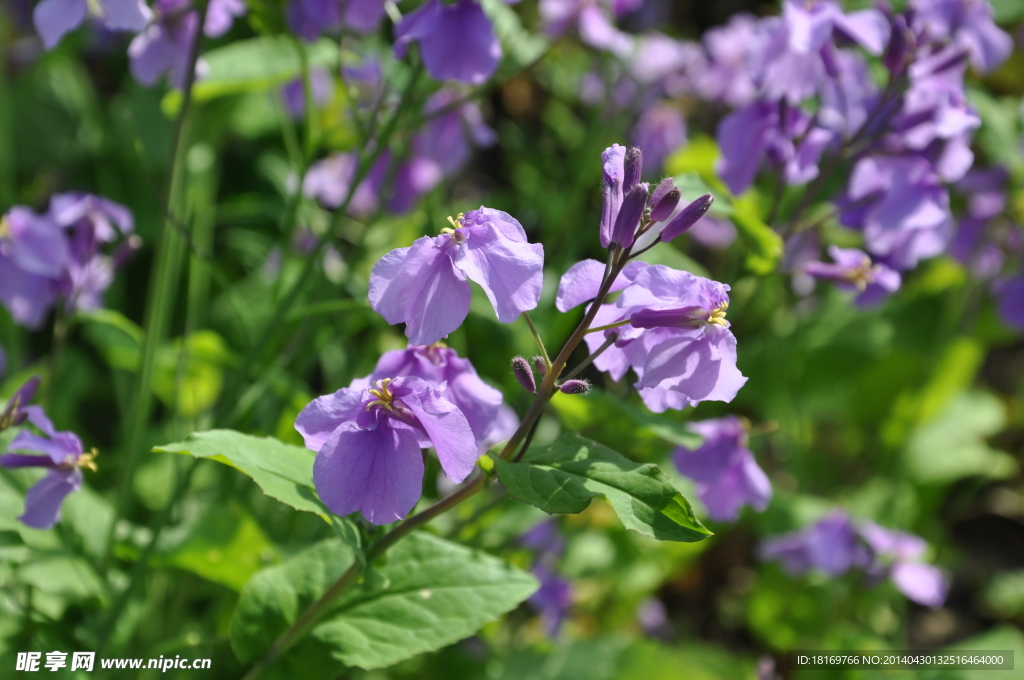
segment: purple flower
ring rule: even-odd
[[[858,249],[849,249],[831,246],[828,251],[834,262],[828,263],[817,261],[809,262],[803,266],[803,271],[815,277],[835,282],[840,289],[858,293],[855,300],[856,304],[863,306],[876,304],[900,288],[902,278],[898,272],[880,263],[873,263],[869,255]]]
[[[595,366],[619,381],[631,367],[639,378],[635,385],[648,408],[659,413],[669,408],[681,409],[705,400],[731,401],[746,380],[736,367],[736,343],[725,317],[728,304],[728,286],[663,266],[634,261],[626,266],[610,288],[611,292],[623,290],[616,303],[605,303],[595,317],[593,326],[601,326],[629,320],[631,324],[607,331],[603,334],[616,333],[617,341],[595,360]],[[563,312],[596,297],[605,267],[593,259],[576,264],[561,278],[555,306]],[[585,338],[591,353],[605,342],[603,335],[594,333]]]
[[[842,224],[862,230],[868,251],[894,269],[907,270],[914,268],[919,260],[937,255],[944,251],[952,235],[953,226],[949,208],[948,192],[926,159],[913,156],[895,157],[869,156],[858,161],[851,174],[840,218]]]
[[[89,0],[42,0],[35,8],[33,14],[33,22],[46,48],[51,49],[56,46],[64,34],[78,27],[92,8],[98,12],[97,20],[108,30],[137,32],[145,28],[151,16],[150,11],[142,0],[99,0],[90,6]]]
[[[747,429],[738,417],[730,416],[724,418],[692,422],[687,427],[703,437],[703,444],[697,450],[679,446],[673,454],[673,460],[680,473],[697,482],[697,491],[711,518],[720,521],[735,521],[741,508],[748,504],[761,512],[765,509],[772,496],[771,484],[749,449]]]
[[[910,599],[926,606],[937,607],[944,602],[948,586],[945,578],[939,570],[923,561],[927,546],[921,538],[901,532],[885,529],[868,520],[852,521],[844,512],[837,512],[803,530],[780,535],[766,540],[761,547],[761,559],[780,561],[787,573],[799,575],[814,569],[822,570],[831,576],[838,576],[854,568],[859,568],[874,579],[888,576],[900,591]]]
[[[475,85],[485,83],[496,70],[502,56],[501,46],[489,19],[475,0],[459,0],[455,3],[446,5],[437,0],[429,0],[422,7],[404,16],[396,26],[394,51],[396,58],[402,58],[411,42],[418,42],[427,72],[436,80],[456,80]]]
[[[69,245],[62,229],[46,216],[39,216],[28,208],[15,206],[0,221],[0,298],[18,324],[34,329],[41,325],[60,293],[60,280],[70,258]]]
[[[43,437],[26,429],[18,433],[10,445],[8,450],[31,453],[9,453],[0,455],[0,465],[7,468],[38,467],[48,468],[47,474],[26,492],[24,513],[18,519],[28,526],[38,529],[49,529],[58,521],[61,503],[68,494],[80,488],[82,483],[81,467],[95,469],[95,452],[84,453],[81,441],[74,433],[56,430],[39,406],[25,406],[20,408],[30,422],[42,432]],[[27,384],[18,393],[26,391]]]
[[[655,597],[648,597],[638,605],[635,616],[636,623],[645,634],[654,638],[666,640],[671,639],[673,632],[673,627],[664,604],[661,600]]]
[[[972,65],[982,73],[993,70],[1006,60],[1013,50],[1012,38],[996,26],[993,19],[993,9],[991,3],[974,0],[914,0],[911,4],[913,20],[912,26],[933,41],[951,40],[955,44],[968,50]]]
[[[135,80],[144,85],[153,85],[162,75],[167,75],[171,86],[183,89],[187,79],[190,53],[198,32],[198,15],[192,8],[190,0],[157,0],[154,6],[154,21],[133,39],[129,46],[130,69]],[[197,77],[201,72],[201,68],[197,66]]]
[[[733,193],[740,194],[752,184],[759,168],[765,160],[782,169],[788,184],[803,184],[818,176],[818,161],[823,153],[835,139],[835,132],[814,125],[814,119],[799,108],[783,106],[775,102],[758,101],[742,109],[732,112],[719,123],[717,135],[722,154],[718,161],[718,172]]]
[[[925,606],[938,607],[944,603],[948,589],[948,583],[939,569],[922,561],[928,547],[922,538],[901,532],[889,530],[867,520],[858,523],[859,533],[873,552],[875,561],[868,570],[875,575],[887,575],[896,587],[911,600]]]
[[[286,10],[286,17],[290,28],[298,35],[308,42],[312,42],[321,34],[342,25],[360,33],[369,33],[376,29],[385,14],[385,4],[383,0],[290,0]]]
[[[220,37],[229,31],[233,24],[235,19],[244,16],[247,12],[247,8],[243,0],[209,0],[206,17],[204,23],[204,34],[210,37]]]
[[[516,219],[501,211],[482,207],[452,220],[452,228],[445,228],[438,237],[421,237],[410,247],[393,250],[378,261],[371,273],[369,291],[370,306],[392,324],[406,323],[405,331],[412,344],[432,344],[458,328],[468,313],[471,293],[467,278],[482,286],[501,323],[512,323],[522,312],[535,308],[539,301],[543,279],[543,245],[527,243],[525,231]]]
[[[531,529],[521,536],[519,540],[520,544],[538,554],[538,561],[542,561],[548,558],[556,559],[561,557],[565,549],[565,539],[558,527],[557,520],[550,519],[542,522]]]
[[[410,346],[404,350],[393,350],[386,352],[380,357],[373,373],[352,383],[350,389],[370,388],[374,382],[389,377],[416,377],[439,389],[446,385],[444,397],[458,408],[464,415],[469,423],[478,447],[481,453],[494,444],[507,440],[518,426],[518,420],[514,412],[504,402],[500,391],[484,383],[469,360],[458,356],[455,350],[439,343],[428,346]]]
[[[473,147],[484,148],[493,146],[497,140],[496,133],[484,121],[482,112],[475,102],[464,100],[464,95],[454,88],[445,88],[432,95],[423,110],[429,121],[421,132],[417,134],[414,144],[416,155],[429,159],[441,168],[445,176],[451,176],[465,165],[472,153]]]
[[[1006,281],[1000,282],[995,285],[995,292],[998,299],[998,308],[1001,316],[1006,324],[1024,333],[1024,276],[1018,276]]]
[[[647,108],[641,113],[633,132],[633,144],[643,152],[645,159],[645,168],[648,175],[659,175],[668,156],[686,143],[687,139],[686,124],[682,115],[676,107],[666,102],[661,102]]]
[[[533,567],[532,573],[540,582],[540,588],[529,597],[528,602],[541,616],[541,621],[544,629],[549,636],[556,637],[566,616],[571,608],[573,599],[573,591],[571,583],[566,579],[538,564]]]
[[[290,116],[294,119],[301,119],[305,114],[306,107],[305,96],[305,85],[301,77],[287,83],[281,90],[283,101]],[[322,107],[332,97],[333,83],[330,75],[324,67],[313,67],[310,71],[310,87],[312,100],[317,108]]]
[[[338,153],[315,162],[310,167],[303,182],[302,189],[304,195],[310,198],[315,198],[328,208],[336,209],[342,204],[358,169],[359,157],[354,153]],[[390,162],[390,155],[385,153],[381,155],[375,165],[356,188],[348,207],[348,213],[356,218],[370,216],[377,208],[379,186]]]
[[[847,515],[841,512],[833,514],[802,530],[776,536],[765,540],[760,549],[761,559],[778,561],[789,574],[797,576],[816,569],[823,571],[831,576],[839,576],[854,567],[867,567],[871,561],[870,552],[859,539],[856,529]]]
[[[0,413],[0,430],[4,430],[10,427],[21,425],[28,417],[29,412],[25,409],[34,397],[40,383],[40,377],[34,376],[22,385],[7,402],[2,413]]]
[[[811,2],[788,0],[783,4],[782,17],[765,21],[766,33],[765,39],[756,43],[751,59],[758,65],[760,82],[763,94],[773,102],[784,98],[790,105],[795,106],[815,95],[828,78],[830,53],[835,49],[833,42],[834,33],[855,42],[874,54],[880,54],[888,38],[889,23],[880,11],[871,9],[844,14],[838,4],[827,0],[815,0]]]
[[[345,388],[313,400],[297,417],[295,426],[304,439],[306,447],[318,452],[314,463],[314,480],[318,495],[333,513],[343,516],[359,511],[371,524],[382,525],[401,519],[414,507],[421,494],[424,468],[421,449],[433,446],[446,475],[455,482],[462,482],[473,469],[477,456],[477,444],[465,415],[436,388],[420,378],[381,379],[368,389]]]
[[[755,16],[742,13],[733,15],[725,26],[710,29],[703,34],[702,41],[706,56],[706,60],[691,78],[693,86],[702,98],[736,107],[741,107],[753,102],[759,89],[753,79],[750,58],[752,48],[761,37],[761,24]]]

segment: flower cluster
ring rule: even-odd
[[[835,513],[802,530],[769,538],[761,547],[762,559],[779,561],[789,574],[800,575],[816,568],[832,576],[838,576],[853,569],[862,569],[873,583],[888,577],[901,592],[916,603],[932,607],[940,607],[945,600],[948,587],[946,579],[937,568],[923,561],[928,545],[919,537],[897,531],[886,529],[868,520],[854,520],[844,513]]]
[[[86,453],[78,436],[71,432],[57,431],[41,407],[27,404],[32,400],[39,384],[39,378],[32,378],[21,387],[8,402],[0,421],[0,429],[23,424],[26,420],[37,428],[42,436],[27,429],[19,431],[7,449],[18,453],[7,453],[0,455],[0,467],[10,468],[39,467],[47,470],[47,474],[26,492],[24,514],[18,518],[27,526],[38,529],[50,529],[57,522],[62,502],[68,494],[79,489],[83,481],[82,468],[95,469],[96,450]]]
[[[673,454],[673,460],[680,473],[697,482],[697,492],[713,520],[735,521],[743,505],[749,505],[762,512],[771,500],[772,488],[767,476],[757,464],[748,446],[748,428],[739,417],[730,417],[693,422],[687,427],[704,438],[701,446],[695,449],[679,446]]]
[[[518,423],[514,413],[504,403],[500,392],[484,383],[468,360],[441,344],[390,351],[382,355],[372,375],[354,380],[349,387],[314,400],[300,414],[295,423],[308,448],[318,452],[314,468],[314,479],[319,496],[334,514],[345,515],[358,511],[373,524],[386,524],[402,518],[411,510],[421,495],[424,464],[419,450],[433,446],[446,476],[456,483],[463,481],[473,468],[478,456],[493,444],[508,438]]]
[[[41,325],[52,307],[61,299],[66,311],[98,308],[102,302],[102,295],[112,282],[114,274],[142,244],[137,236],[131,235],[133,224],[132,214],[125,207],[101,197],[85,194],[70,193],[53,195],[49,210],[41,216],[26,207],[16,206],[0,219],[0,300],[19,324],[34,329]],[[118,240],[119,236],[128,236],[109,257],[101,251],[101,246]]]

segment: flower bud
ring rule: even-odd
[[[512,359],[513,371],[518,381],[529,393],[536,393],[536,384],[533,372],[528,361],[522,357],[516,357]]]
[[[612,232],[612,242],[627,247],[631,246],[634,240],[635,234],[643,216],[649,195],[649,189],[647,183],[641,183],[634,187],[632,191],[626,196],[615,222]]]
[[[643,164],[642,153],[640,149],[636,147],[631,147],[625,152],[624,163],[623,193],[627,194],[633,190],[640,182],[642,175]]]
[[[560,391],[565,394],[584,394],[588,393],[590,389],[590,385],[588,381],[581,379],[572,379],[566,381],[559,386]]]
[[[714,200],[712,194],[705,194],[688,205],[675,217],[664,226],[660,233],[660,241],[665,242],[670,241],[687,230],[708,212]]]
[[[681,199],[681,193],[679,189],[674,188],[662,194],[659,198],[657,190],[652,198],[652,207],[650,217],[653,222],[660,222],[669,218]],[[660,191],[661,185],[658,186]]]
[[[900,13],[891,20],[891,37],[882,59],[884,65],[892,74],[899,74],[903,72],[913,48],[914,36],[908,27],[906,18]]]
[[[535,372],[541,376],[545,376],[547,372],[547,367],[542,356],[535,356],[533,359],[533,364]]]

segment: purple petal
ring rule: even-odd
[[[410,430],[380,427],[374,430],[338,430],[328,438],[315,459],[313,474],[317,492],[321,499],[335,515],[345,516],[358,511],[372,524],[381,525],[402,519],[414,507],[422,492],[423,459],[415,436]]]
[[[693,450],[681,446],[676,449],[673,455],[673,460],[680,473],[698,482],[711,481],[721,476],[748,451],[746,447],[747,433],[740,419],[734,416],[730,416],[723,418],[692,422],[687,427],[704,438],[701,446]]]
[[[344,23],[357,32],[368,33],[376,29],[385,14],[384,0],[348,0],[344,12]]]
[[[153,85],[161,75],[172,69],[174,61],[178,58],[179,48],[170,41],[159,24],[152,24],[134,37],[128,48],[128,55],[130,59],[130,69],[135,80],[144,85]]]
[[[479,223],[474,226],[466,226],[470,236],[454,253],[453,264],[471,280],[481,286],[495,310],[498,320],[504,323],[513,323],[521,313],[535,308],[539,301],[543,285],[543,245],[509,240],[496,223]]]
[[[768,478],[749,452],[745,454],[716,479],[698,484],[698,493],[707,509],[710,518],[717,521],[735,521],[741,508],[748,504],[759,510],[764,510],[770,500],[772,492]]]
[[[337,25],[341,18],[341,4],[339,0],[290,0],[286,10],[286,16],[289,27],[298,35],[308,42],[312,42],[323,32]]]
[[[44,530],[52,528],[58,520],[61,503],[68,494],[79,489],[82,483],[82,475],[79,469],[71,470],[51,470],[43,478],[27,491],[25,498],[25,512],[18,519],[28,526],[34,528]]]
[[[0,299],[10,312],[15,322],[32,330],[40,327],[59,295],[58,282],[54,279],[28,273],[18,266],[7,256],[0,254]]]
[[[856,42],[869,52],[875,55],[880,55],[888,42],[890,31],[890,24],[883,13],[875,9],[868,9],[844,14],[837,12],[833,19],[835,28],[852,40]]]
[[[406,334],[412,344],[427,345],[436,342],[458,328],[467,316],[470,304],[471,291],[463,273],[455,267],[444,249],[429,237],[421,237],[410,247],[393,250],[376,263],[371,273],[369,285],[369,298],[372,308],[391,324],[406,323]],[[436,240],[443,243],[452,239],[445,234]]]
[[[362,390],[343,388],[332,394],[319,397],[310,402],[298,415],[295,422],[295,428],[302,435],[306,448],[315,451],[320,450],[335,430],[349,423],[355,423],[358,417],[365,412]]]
[[[20,207],[13,207],[6,216],[10,237],[8,254],[16,265],[28,273],[53,278],[60,278],[69,257],[68,242],[61,227],[47,217],[37,215],[31,210]]]
[[[602,168],[603,172],[602,185],[603,200],[600,227],[600,239],[602,247],[606,248],[610,245],[613,227],[623,200],[624,165],[625,147],[615,144],[602,152]]]
[[[420,40],[433,32],[441,16],[443,9],[440,0],[430,0],[417,9],[403,16],[394,29],[395,41],[393,49],[395,57],[399,59],[403,58],[410,42]]]
[[[4,467],[10,469],[26,467],[44,467],[51,468],[57,465],[50,456],[43,456],[19,454],[4,454],[0,456],[0,467]]]
[[[99,0],[103,10],[103,22],[107,29],[118,31],[126,31],[137,32],[143,30],[152,17],[151,12],[141,0]]]
[[[581,40],[586,44],[597,49],[607,51],[620,57],[626,57],[632,52],[634,45],[632,37],[616,28],[596,5],[590,5],[583,8],[578,17],[578,27]]]
[[[1024,277],[1018,277],[997,285],[995,291],[998,298],[998,304],[999,312],[1004,322],[1010,326],[1024,332]]]
[[[225,34],[232,26],[236,18],[244,16],[247,12],[247,8],[242,0],[209,0],[206,17],[204,23],[204,33],[210,37],[219,37]],[[117,0],[122,2],[126,0]]]
[[[733,193],[738,195],[744,191],[752,184],[762,160],[770,132],[778,123],[777,104],[770,102],[757,102],[729,114],[719,124],[716,136],[720,146],[722,155],[718,162],[718,172]]]
[[[87,14],[87,0],[42,0],[35,8],[33,12],[33,23],[47,49],[51,49],[57,45],[64,34],[79,26]]]
[[[475,85],[483,84],[495,72],[502,57],[501,47],[490,20],[475,0],[459,0],[455,5],[441,5],[441,12],[431,30],[419,38],[421,53],[427,72],[436,80],[456,80]]]
[[[948,589],[948,583],[940,570],[932,565],[918,562],[897,563],[893,568],[891,574],[891,579],[898,589],[910,599],[919,604],[930,607],[940,607],[945,601]]]
[[[427,434],[436,451],[443,470],[450,479],[457,483],[462,482],[472,471],[478,456],[478,447],[472,430],[464,414],[453,404],[443,397],[432,387],[426,390],[403,398],[401,402],[412,411]]]

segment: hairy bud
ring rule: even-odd
[[[623,193],[628,194],[639,184],[642,176],[643,162],[642,153],[640,149],[636,147],[631,147],[625,152],[624,163]]]
[[[531,393],[536,393],[536,384],[533,371],[530,366],[529,362],[523,357],[516,357],[512,359],[513,371],[517,379],[524,389]]]
[[[581,379],[571,379],[566,381],[559,386],[560,391],[565,394],[584,394],[588,393],[590,389],[590,385],[588,381]]]
[[[708,212],[714,200],[712,194],[705,194],[688,205],[675,217],[664,226],[660,233],[660,239],[664,242],[670,241],[687,230]]]
[[[533,359],[533,366],[536,373],[542,376],[545,376],[547,372],[547,367],[542,356],[535,356]]]

